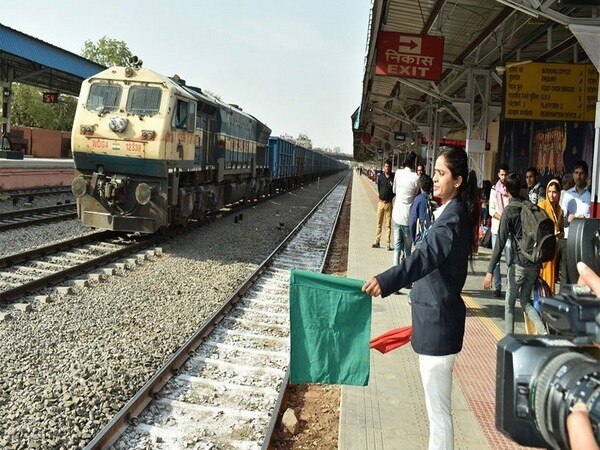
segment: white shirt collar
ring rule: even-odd
[[[434,218],[436,220],[440,217],[447,205],[453,201],[455,199],[452,199],[450,200],[442,205],[442,206],[438,208],[433,212]]]
[[[591,194],[591,190],[589,185],[586,185],[586,186],[581,194],[577,191],[577,187],[575,186],[574,185],[571,189],[567,190],[568,193],[577,195],[578,196],[583,196],[589,193],[590,194]]]

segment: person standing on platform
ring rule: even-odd
[[[566,239],[568,239],[569,227],[573,220],[590,217],[591,192],[587,184],[588,172],[588,164],[584,161],[578,161],[574,166],[572,172],[572,176],[575,186],[563,192],[560,203],[564,216],[564,225],[565,239],[558,243],[557,254],[557,258],[560,269],[560,279],[561,287],[570,283],[576,282],[578,280],[570,280],[568,274],[566,252]]]
[[[385,161],[382,172],[377,179],[379,198],[377,213],[377,224],[375,241],[372,246],[374,248],[378,248],[380,245],[380,240],[384,223],[387,231],[387,248],[389,251],[393,250],[391,244],[391,226],[392,204],[394,195],[393,190],[394,175],[391,172],[391,165],[390,161]]]
[[[416,173],[419,178],[423,175],[425,174],[425,169],[423,164],[418,164],[417,167]]]
[[[430,204],[431,192],[433,185],[433,180],[427,175],[422,175],[419,179],[419,186],[421,193],[416,196],[410,212],[409,223],[411,238],[416,247],[419,245],[424,231],[431,225],[432,219],[428,211],[432,211]]]
[[[561,200],[561,206],[564,212],[566,220],[565,227],[566,235],[568,238],[568,228],[574,219],[583,218],[590,218],[591,191],[587,184],[588,172],[588,164],[584,161],[580,161],[575,164],[572,173],[573,179],[575,186],[565,192],[565,194]]]
[[[514,334],[514,313],[516,301],[519,297],[520,304],[539,334],[546,334],[545,327],[533,305],[531,298],[533,284],[540,272],[540,264],[531,263],[519,250],[520,242],[523,236],[523,229],[521,219],[521,206],[509,203],[504,210],[499,226],[498,235],[483,286],[487,290],[491,289],[493,274],[494,269],[500,260],[502,250],[510,239],[512,248],[507,261],[508,265],[507,288],[505,310],[505,334]],[[505,184],[508,195],[513,199],[521,201],[519,195],[521,179],[516,172],[509,172],[505,178]]]
[[[492,238],[492,247],[493,249],[498,238],[498,232],[500,221],[504,207],[508,204],[509,198],[504,184],[508,168],[508,164],[501,164],[498,173],[498,181],[492,188],[490,192],[489,207],[489,213],[492,218],[492,224],[491,228]],[[493,273],[494,281],[494,297],[501,297],[502,293],[501,274],[499,262],[494,269]],[[510,241],[507,242],[504,253],[508,271],[508,262],[510,255]]]
[[[557,179],[553,179],[547,184],[545,200],[539,203],[540,208],[545,211],[548,216],[554,223],[555,234],[557,241],[557,249],[559,246],[564,237],[563,214],[562,209],[559,204],[560,200],[561,184]],[[553,293],[555,293],[555,287],[558,273],[557,258],[556,253],[553,259],[542,264],[541,276],[548,285]]]
[[[538,180],[538,170],[534,167],[529,167],[526,172],[526,182],[528,191],[528,195],[529,201],[535,205],[545,200],[545,190]]]
[[[484,180],[482,184],[481,203],[482,221],[482,225],[488,227],[488,220],[490,217],[489,203],[490,197],[491,187],[491,182],[488,180]]]
[[[394,254],[393,265],[399,264],[401,251],[404,253],[403,258],[407,258],[411,253],[411,246],[412,242],[410,237],[409,222],[409,218],[411,207],[418,192],[418,177],[413,170],[416,159],[416,155],[414,152],[406,153],[402,167],[397,170],[394,179],[393,190],[395,194],[395,198],[392,213],[392,217],[394,229]]]
[[[436,159],[434,181],[434,196],[441,199],[443,205],[433,213],[436,217],[421,246],[417,249],[400,264],[366,281],[362,290],[370,295],[385,297],[413,282],[412,295],[412,347],[418,355],[429,423],[429,450],[448,450],[454,448],[454,436],[451,409],[451,394],[454,360],[462,348],[465,326],[466,308],[461,296],[467,275],[469,256],[476,243],[475,227],[479,220],[479,207],[475,171],[468,171],[468,156],[463,148],[453,148],[444,152]]]

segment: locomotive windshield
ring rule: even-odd
[[[118,106],[119,106],[122,90],[121,86],[112,84],[102,83],[95,83],[92,84],[86,106],[87,110],[110,112],[117,110]]]
[[[128,113],[139,115],[147,115],[151,116],[158,113],[162,94],[161,88],[138,86],[132,86],[129,91],[126,108]]]

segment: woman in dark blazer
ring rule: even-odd
[[[450,403],[453,365],[456,355],[462,348],[465,324],[466,310],[461,294],[467,275],[468,260],[476,239],[475,231],[479,216],[475,172],[468,173],[468,158],[464,149],[454,148],[443,152],[436,160],[434,182],[434,196],[442,199],[442,205],[434,214],[436,219],[427,231],[423,244],[400,264],[368,280],[363,287],[363,291],[371,295],[385,297],[412,283],[412,322],[413,328],[412,345],[419,358],[419,365],[424,387],[426,404],[430,425],[429,450],[452,449],[454,438]]]

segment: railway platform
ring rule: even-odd
[[[21,160],[7,159],[0,158],[0,190],[30,189],[34,188],[54,186],[70,186],[75,175],[74,168],[74,163],[72,159],[30,158],[25,158]]]
[[[338,448],[342,450],[365,449],[371,450],[426,449],[428,442],[428,423],[417,357],[409,344],[384,355],[371,350],[371,375],[369,385],[365,388],[344,386],[342,389]],[[496,430],[494,423],[495,401],[495,370],[496,342],[503,337],[504,298],[493,298],[482,286],[490,254],[488,248],[473,257],[474,274],[470,268],[463,294],[467,309],[466,333],[463,348],[455,362],[452,401],[456,449],[512,449],[523,448],[509,440]],[[377,193],[375,184],[366,177],[354,174],[353,183],[347,277],[364,280],[391,267],[393,253],[384,248],[371,248],[376,226]],[[411,315],[407,296],[408,290],[403,289],[401,295],[393,295],[384,299],[375,298],[373,302],[372,337],[397,327],[411,324]],[[523,315],[516,314],[515,332],[524,332]],[[502,261],[503,287],[505,282],[506,267]]]

